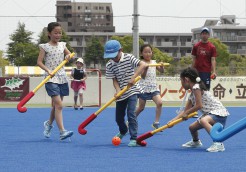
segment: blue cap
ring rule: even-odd
[[[205,27],[203,29],[202,27],[201,33],[204,32],[210,33],[210,32],[209,28]]]
[[[115,58],[117,56],[118,52],[121,48],[121,44],[116,40],[111,40],[107,42],[106,43],[104,47],[104,58]]]

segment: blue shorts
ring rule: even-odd
[[[68,83],[60,84],[49,82],[45,84],[46,92],[47,90],[48,95],[52,97],[53,96],[58,96],[56,95],[64,96],[68,96],[69,94],[69,88]]]
[[[155,91],[155,92],[148,93],[138,94],[138,98],[141,98],[143,100],[152,100],[154,96],[159,95],[160,95],[160,92],[159,91]]]
[[[207,114],[214,120],[217,124],[217,122],[222,124],[223,126],[224,127],[225,127],[227,118],[227,116],[225,117],[220,116],[212,114]]]

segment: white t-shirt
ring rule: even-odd
[[[147,71],[145,79],[141,79],[139,83],[142,88],[143,86],[144,92],[145,93],[151,93],[156,91],[160,91],[159,90],[157,86],[156,75],[156,67],[149,67]],[[156,61],[151,59],[150,64],[156,64]]]
[[[224,117],[229,115],[229,113],[226,108],[222,105],[222,103],[215,98],[209,91],[204,91],[203,95],[202,96],[202,108],[199,110],[204,114],[209,114],[209,113],[220,116]],[[193,106],[196,102],[195,99],[195,95],[193,94],[193,90],[197,89],[201,89],[200,88],[199,84],[195,84],[192,89],[192,91],[190,95],[189,100],[191,100]]]
[[[52,71],[63,62],[64,58],[64,51],[66,47],[66,43],[64,42],[57,42],[59,43],[55,46],[52,45],[48,43],[38,45],[45,51],[45,56],[44,58],[45,62],[45,66],[51,71]],[[55,76],[48,80],[50,81],[47,82],[51,82],[59,84],[67,83],[68,82],[68,78],[66,74],[64,66],[55,74]],[[47,72],[46,71],[45,76],[48,76]]]

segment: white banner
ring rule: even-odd
[[[246,77],[217,77],[216,79],[211,81],[211,86],[210,91],[214,94],[212,95],[221,101],[246,101]],[[163,101],[178,101],[183,100],[184,94],[185,96],[185,91],[183,87],[181,86],[181,82],[179,77],[157,77],[157,82],[159,85],[160,90]]]

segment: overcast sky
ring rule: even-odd
[[[155,33],[155,32],[162,33],[190,33],[192,28],[202,27],[206,19],[218,19],[222,15],[236,15],[237,21],[235,21],[241,25],[246,25],[246,0],[179,0],[138,0],[138,10],[140,15],[139,20],[139,32],[144,33],[148,32]],[[37,36],[49,22],[56,21],[55,17],[56,13],[56,0],[0,0],[0,20],[1,24],[0,31],[0,50],[6,50],[6,44],[10,42],[9,35],[16,30],[18,21],[25,23],[27,30],[34,32],[33,38],[37,40]],[[80,0],[76,0],[76,2],[108,2],[112,3],[114,16],[114,24],[116,28],[116,32],[125,32],[129,33],[132,32],[132,24],[133,4],[134,0]],[[40,16],[38,17],[29,17],[31,16]]]

